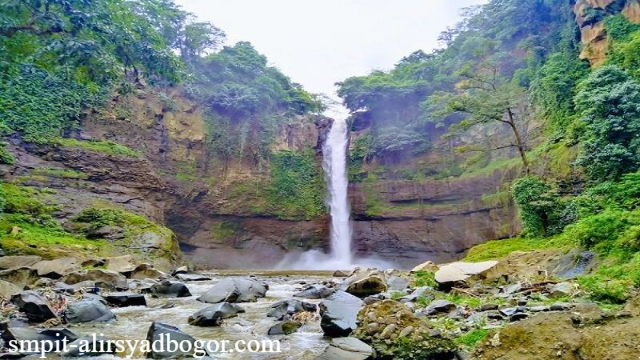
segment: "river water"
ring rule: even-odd
[[[147,307],[129,307],[112,309],[118,318],[115,322],[104,324],[84,324],[68,327],[79,335],[103,334],[111,340],[144,340],[152,322],[157,321],[175,326],[199,340],[229,340],[233,342],[239,340],[281,340],[281,354],[237,354],[211,354],[213,359],[294,359],[298,360],[315,359],[326,347],[328,343],[323,337],[319,319],[304,325],[296,332],[287,336],[266,336],[268,329],[276,323],[275,319],[266,316],[273,304],[281,300],[292,299],[294,293],[299,291],[307,284],[314,284],[331,279],[331,274],[315,272],[284,272],[268,271],[255,274],[257,280],[265,281],[270,287],[265,297],[254,303],[238,303],[247,312],[238,314],[238,317],[225,320],[221,327],[196,327],[188,324],[188,318],[197,311],[212,305],[196,301],[197,297],[209,290],[214,284],[223,279],[236,276],[246,278],[250,274],[236,271],[209,273],[213,280],[202,282],[191,282],[187,284],[193,296],[188,298],[166,299],[153,299],[147,295]],[[308,302],[318,304],[322,300],[299,299]],[[117,358],[110,355],[103,355],[100,359]],[[144,358],[143,354],[137,353],[133,358]],[[174,304],[174,307],[166,308],[168,304]]]

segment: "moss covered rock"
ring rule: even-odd
[[[365,307],[358,313],[358,327],[354,334],[355,337],[371,345],[376,351],[378,358],[387,359],[410,359],[443,360],[455,359],[457,348],[455,344],[449,339],[442,337],[439,332],[433,329],[425,322],[419,318],[406,306],[393,300],[385,300]]]

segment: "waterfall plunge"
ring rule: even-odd
[[[352,231],[350,217],[351,210],[348,195],[348,181],[347,158],[349,138],[346,120],[338,117],[334,122],[323,147],[323,167],[325,174],[328,193],[326,202],[331,214],[331,247],[329,255],[315,249],[301,254],[291,254],[281,261],[277,268],[284,269],[309,270],[333,270],[340,269],[344,270],[351,269],[358,265],[382,268],[391,268],[390,264],[385,261],[374,258],[365,258],[354,261],[352,251]]]

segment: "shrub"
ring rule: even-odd
[[[537,177],[529,176],[517,180],[512,187],[512,191],[515,202],[518,205],[520,217],[523,223],[526,233],[533,236],[545,236],[550,235],[559,231],[559,213],[561,209],[561,204],[557,192],[548,184]]]
[[[567,227],[566,231],[568,235],[576,239],[582,245],[589,248],[595,247],[599,245],[604,246],[610,245],[614,241],[629,227],[630,223],[628,217],[628,213],[621,211],[608,209],[597,215],[587,217]]]

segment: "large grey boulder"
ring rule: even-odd
[[[176,273],[174,276],[178,279],[182,281],[191,281],[195,282],[204,281],[208,281],[212,280],[212,278],[207,276],[195,273]]]
[[[306,298],[307,299],[323,299],[328,297],[332,295],[336,290],[331,288],[329,288],[323,285],[312,285],[307,287],[298,293],[294,294],[294,297]]]
[[[128,290],[128,283],[126,277],[119,273],[113,271],[100,269],[93,269],[89,270],[75,272],[68,275],[63,278],[63,282],[67,284],[72,285],[87,281],[91,281],[95,283],[95,286],[110,290]]]
[[[453,284],[459,282],[463,282],[467,283],[483,279],[485,274],[498,265],[498,261],[487,261],[478,263],[458,262],[452,263],[442,266],[435,274],[435,279],[439,284],[446,285]]]
[[[63,342],[72,342],[78,339],[78,335],[67,329],[57,329],[53,328],[49,329],[41,330],[23,327],[19,327],[17,328],[9,328],[3,332],[1,336],[5,343],[7,344],[11,341],[15,340],[20,342],[35,341],[42,343],[44,341],[49,341],[54,344],[53,348],[50,352],[57,348],[62,350],[63,346]]]
[[[113,313],[103,302],[92,299],[88,299],[70,303],[62,316],[67,323],[73,324],[91,322],[106,322],[114,320],[116,317]]]
[[[155,269],[153,265],[144,263],[146,264],[141,264],[136,267],[131,273],[129,277],[132,279],[151,279],[155,280],[168,277],[166,276],[168,275],[159,270]]]
[[[225,319],[236,317],[238,313],[245,312],[242,308],[234,304],[224,302],[209,306],[199,311],[189,317],[188,321],[190,325],[197,326],[206,327],[219,326],[224,318]]]
[[[373,357],[373,351],[372,347],[356,338],[350,337],[345,338],[335,338],[330,345],[316,360],[365,360]]]
[[[182,342],[188,342],[192,344],[192,350],[195,346],[196,339],[176,327],[155,321],[151,325],[147,334],[146,340],[153,344],[154,342],[162,343],[162,347],[158,346],[155,348],[165,350],[162,352],[152,350],[147,356],[147,357],[155,359],[178,358],[191,357],[195,351],[186,352],[182,351],[178,347],[177,351],[172,352],[168,351],[168,344],[166,341],[168,335],[172,343],[174,340],[179,344]]]
[[[124,256],[109,258],[107,260],[107,270],[113,271],[122,274],[129,274],[136,269],[137,265],[133,259],[130,255],[124,255]]]
[[[290,319],[294,314],[302,312],[317,312],[317,305],[297,300],[283,300],[272,305],[271,309],[267,315],[269,317],[273,317],[280,321]]]
[[[21,288],[9,282],[2,280],[0,280],[0,299],[9,299],[14,295],[19,293],[23,290]]]
[[[26,314],[30,321],[37,322],[44,322],[50,319],[53,319],[57,317],[55,313],[46,299],[35,291],[25,291],[11,297],[11,302],[22,312]]]
[[[321,317],[321,328],[326,336],[335,337],[344,337],[349,335],[357,326],[356,320],[359,311],[364,306],[364,302],[357,297],[343,291],[338,291],[319,304]]]
[[[179,282],[165,281],[161,283],[153,285],[150,287],[149,291],[153,297],[158,298],[175,298],[188,297],[192,296],[192,295],[187,286]]]
[[[28,267],[18,267],[0,271],[0,279],[21,287],[33,284],[40,279],[36,271]]]
[[[146,300],[143,294],[131,293],[112,293],[104,295],[105,300],[111,305],[118,307],[145,306],[146,306]]]
[[[259,298],[265,297],[268,287],[267,283],[247,279],[236,278],[232,279],[225,279],[216,284],[207,292],[198,298],[199,301],[208,303],[231,302],[229,303],[242,302],[254,302]]]
[[[31,266],[37,272],[38,276],[45,277],[53,279],[59,279],[66,275],[81,269],[78,259],[67,257],[65,258],[60,258],[52,260],[42,261],[38,262]]]
[[[386,281],[386,277],[384,273],[376,269],[356,269],[352,275],[344,280],[340,286],[340,290],[344,291],[359,297],[364,297],[381,293],[386,292],[388,288]]]
[[[30,255],[25,256],[8,256],[0,257],[0,270],[5,270],[14,268],[25,267],[29,267],[42,260],[41,256]]]

